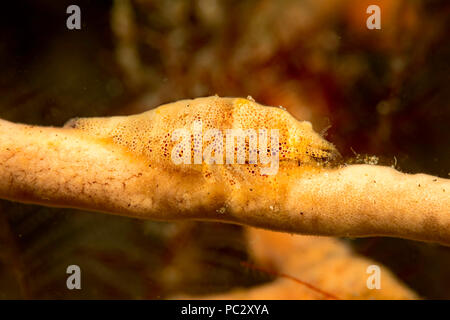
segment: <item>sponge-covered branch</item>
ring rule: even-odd
[[[142,153],[137,153],[101,135],[94,135],[79,129],[43,127],[15,124],[0,119],[0,198],[52,206],[71,207],[141,218],[164,220],[196,219],[229,222],[294,233],[350,237],[389,236],[450,244],[450,180],[422,174],[411,175],[402,173],[388,167],[368,165],[353,165],[337,168],[312,167],[308,169],[280,164],[280,172],[274,177],[246,176],[225,165],[197,165],[198,169],[179,169],[173,164],[151,161]],[[230,174],[234,182],[230,183]]]

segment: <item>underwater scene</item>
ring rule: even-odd
[[[0,299],[41,300],[215,300],[450,300],[450,1],[440,0],[75,0],[17,0],[2,4],[0,25]]]

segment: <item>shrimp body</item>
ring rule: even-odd
[[[264,153],[267,158],[276,149],[281,169],[295,167],[315,166],[319,167],[337,157],[338,153],[333,145],[324,139],[312,129],[311,123],[304,121],[298,121],[282,108],[264,106],[248,99],[236,98],[221,98],[215,96],[190,100],[182,100],[174,103],[163,105],[157,108],[137,115],[96,118],[78,118],[70,120],[65,126],[82,130],[95,137],[122,146],[134,155],[142,157],[152,166],[159,167],[169,170],[189,172],[202,172],[206,178],[213,176],[217,173],[234,176],[256,176],[263,175],[258,169],[263,164],[250,161],[250,135],[265,133],[270,141],[270,131],[276,130],[278,134],[277,145],[269,141],[263,151],[257,150],[260,159]],[[195,161],[195,153],[200,150],[200,156],[210,144],[217,144],[221,147],[227,146],[227,133],[229,129],[239,129],[249,134],[245,139],[245,163],[227,163],[225,151],[221,156],[223,161],[215,161],[225,165],[218,168],[213,168],[214,164]],[[172,137],[175,130],[182,130],[191,134],[190,140],[192,161],[187,164],[176,164],[172,161],[173,151],[179,142]],[[210,129],[220,133],[212,139],[205,136]],[[261,134],[257,140],[261,144]]]

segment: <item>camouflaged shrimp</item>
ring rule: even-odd
[[[134,154],[145,157],[151,165],[174,169],[175,165],[171,160],[172,150],[178,146],[172,134],[176,130],[184,130],[191,133],[197,121],[201,123],[200,131],[202,135],[199,139],[200,143],[206,140],[211,144],[225,146],[225,133],[214,140],[205,138],[209,130],[219,130],[223,132],[232,129],[242,129],[244,133],[249,131],[256,132],[269,131],[275,129],[279,131],[279,140],[277,144],[267,148],[267,154],[258,154],[259,158],[270,157],[272,151],[278,153],[280,164],[283,168],[305,165],[321,165],[337,158],[339,154],[333,145],[325,140],[313,130],[311,124],[306,121],[299,122],[286,111],[280,108],[263,106],[251,100],[239,98],[230,98],[209,97],[192,100],[184,100],[161,106],[155,109],[137,115],[105,118],[78,118],[69,121],[65,126],[83,130],[98,138],[109,140],[116,144],[124,147]],[[225,170],[237,171],[252,175],[257,175],[259,171],[255,169],[256,165],[255,161],[250,161],[250,139],[248,135],[245,141],[245,154],[246,160],[243,166],[226,166]],[[194,133],[189,142],[190,148],[188,164],[200,164],[194,158],[199,147],[194,143],[195,139]],[[183,165],[182,170],[198,170],[198,167]],[[204,163],[203,170],[206,175],[210,172]],[[200,151],[200,157],[208,146],[204,146]],[[259,143],[263,139],[259,135]],[[222,159],[221,164],[227,162]]]

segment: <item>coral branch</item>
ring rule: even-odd
[[[225,299],[244,299],[248,300],[263,299],[284,299],[288,300],[309,299],[419,299],[417,295],[400,281],[387,269],[380,265],[382,283],[380,291],[367,288],[367,268],[371,265],[379,265],[378,263],[356,254],[341,240],[330,238],[295,235],[275,232],[252,228],[247,228],[247,236],[254,262],[264,267],[255,267],[262,271],[266,268],[272,269],[278,276],[274,281],[250,288],[238,288],[224,293],[201,296],[176,296],[172,298]],[[315,288],[310,288],[313,282]],[[303,282],[308,281],[308,286]],[[319,293],[317,288],[321,289]]]
[[[165,220],[197,219],[229,222],[294,233],[350,237],[389,236],[450,244],[450,180],[422,174],[408,175],[387,167],[366,165],[354,165],[338,168],[328,168],[314,164],[311,157],[299,153],[317,150],[327,156],[334,153],[331,144],[322,141],[307,130],[310,126],[300,123],[297,128],[307,136],[308,145],[288,146],[288,157],[299,157],[304,165],[295,158],[280,163],[280,170],[276,176],[265,176],[246,172],[248,167],[237,165],[176,165],[162,157],[150,158],[140,146],[147,136],[121,144],[110,137],[116,131],[97,127],[93,132],[72,128],[53,128],[14,124],[0,119],[0,198],[52,206],[72,207],[142,218]],[[165,115],[177,111],[172,117],[179,117],[182,103],[192,110],[197,103],[208,104],[235,105],[236,100],[211,97],[181,102],[156,109],[147,115],[162,137],[176,128]],[[119,117],[111,119],[95,120],[94,124],[107,122],[123,129],[128,117]],[[141,118],[132,117],[133,124],[149,126]],[[237,115],[234,106],[230,115],[236,120]],[[277,109],[275,119],[285,117]],[[239,99],[239,112],[246,108]]]

